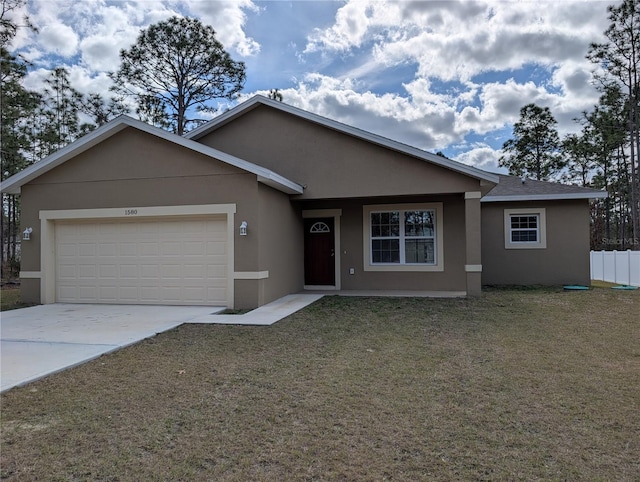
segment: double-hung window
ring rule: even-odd
[[[546,219],[544,207],[537,209],[507,209],[504,214],[505,232],[505,249],[533,249],[546,247]]]
[[[441,204],[417,205],[365,206],[364,218],[365,232],[365,269],[372,270],[420,270],[432,270],[441,266],[441,250],[439,244],[438,234],[441,211]]]
[[[512,214],[510,217],[511,243],[516,243],[520,242],[524,243],[528,242],[535,243],[539,242],[539,214]]]

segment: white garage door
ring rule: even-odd
[[[57,302],[90,303],[211,305],[226,306],[227,275],[227,254],[226,217],[222,215],[204,218],[123,221],[115,222],[88,222],[56,223],[56,298]]]

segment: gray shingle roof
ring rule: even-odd
[[[515,176],[499,175],[499,183],[488,193],[482,198],[482,202],[518,201],[535,200],[583,199],[606,198],[608,194],[604,191],[572,185],[543,181],[539,181],[526,178],[524,181],[520,178]]]

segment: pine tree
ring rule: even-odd
[[[201,120],[189,117],[195,111],[213,111],[209,101],[220,98],[233,99],[242,88],[245,80],[245,63],[234,61],[216,38],[214,28],[204,25],[197,19],[173,17],[167,20],[152,25],[141,31],[136,44],[129,49],[120,51],[121,64],[118,71],[110,74],[115,84],[113,90],[122,96],[133,96],[137,103],[137,112],[143,120],[173,131],[181,135],[187,131],[190,125],[197,124]]]
[[[560,140],[556,127],[557,123],[547,106],[543,108],[533,104],[527,104],[520,111],[520,120],[514,125],[513,138],[504,143],[503,148],[504,155],[499,159],[499,166],[508,168],[510,174],[518,176],[532,176],[538,180],[546,180],[559,173],[564,164],[560,153]]]

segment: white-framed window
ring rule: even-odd
[[[546,212],[544,208],[524,208],[522,209],[505,209],[504,214],[504,223],[505,249],[541,249],[546,248]]]
[[[363,218],[364,266],[365,271],[443,271],[442,226],[442,203],[426,203],[424,204],[382,205],[364,206]]]

